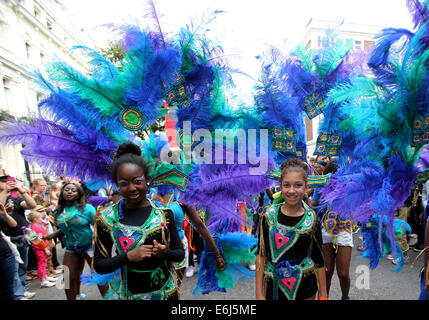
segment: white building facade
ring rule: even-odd
[[[93,41],[71,22],[67,15],[66,9],[58,0],[0,0],[0,114],[1,118],[12,116],[17,119],[24,117],[33,118],[38,112],[37,103],[46,96],[32,81],[27,73],[36,69],[43,69],[43,64],[55,57],[60,58],[80,70],[85,70],[86,59],[77,52],[70,52],[70,48],[74,45],[83,45],[94,47]],[[0,143],[0,165],[6,172],[26,184],[30,180],[41,176],[42,170],[36,166],[29,166],[20,155],[21,145],[9,146]]]

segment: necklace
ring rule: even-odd
[[[64,219],[64,223],[68,228],[68,223],[71,218],[72,214],[77,210],[77,208],[76,206],[72,206],[70,211],[67,211],[66,208],[71,208],[69,207],[64,207],[63,211],[64,213],[63,217]]]

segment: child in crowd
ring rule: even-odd
[[[37,260],[38,272],[37,274],[39,279],[41,279],[41,288],[51,287],[55,285],[56,278],[47,277],[47,257],[51,255],[48,242],[49,241],[43,240],[46,246],[43,250],[40,245],[39,247],[32,243],[32,248],[35,254]],[[42,214],[34,208],[29,214],[27,218],[31,224],[31,229],[38,234],[37,235],[41,237],[47,235],[45,228],[43,227]]]
[[[57,183],[52,183],[51,186],[50,192],[49,196],[51,205],[53,205],[55,208],[58,204],[58,201],[60,189],[60,185]]]
[[[54,231],[51,220],[50,221],[49,217],[46,212],[46,208],[40,205],[39,205],[33,210],[35,210],[41,214],[42,226],[47,234],[52,234]],[[53,262],[53,252],[55,244],[54,240],[50,239],[52,240],[46,240],[48,241],[49,249],[50,249],[52,254],[48,255],[47,258],[47,272],[49,277],[54,278],[55,278],[57,274],[61,273],[61,271],[57,270],[55,270]]]

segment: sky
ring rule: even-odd
[[[260,67],[259,63],[255,57],[261,54],[270,46],[286,49],[292,48],[302,40],[306,26],[310,19],[318,19],[339,22],[366,24],[380,26],[380,30],[385,27],[413,29],[411,17],[406,7],[406,0],[252,0],[154,0],[158,13],[163,32],[172,34],[176,33],[193,19],[199,20],[205,15],[216,10],[223,11],[210,26],[210,35],[222,45],[231,65],[256,78]],[[148,2],[143,0],[60,0],[69,11],[77,26],[84,29],[95,41],[96,47],[103,47],[113,35],[102,24],[113,23],[117,24],[132,23],[143,25],[152,25],[151,19],[143,18],[148,11]],[[235,81],[246,87],[252,86],[255,80],[240,76]]]

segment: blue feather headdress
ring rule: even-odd
[[[92,70],[91,76],[86,75],[58,59],[46,65],[47,77],[37,70],[30,75],[48,96],[39,104],[40,120],[35,121],[35,127],[26,126],[20,123],[4,125],[4,133],[0,138],[11,143],[25,143],[26,149],[22,152],[25,159],[39,162],[48,172],[55,168],[55,173],[64,170],[71,175],[72,171],[83,179],[106,180],[108,168],[112,160],[112,155],[120,143],[135,140],[135,136],[131,131],[151,124],[164,115],[161,109],[165,95],[165,86],[169,86],[173,81],[172,75],[180,68],[181,52],[173,47],[157,48],[149,35],[135,27],[130,26],[122,28],[126,51],[121,70],[94,50],[83,46],[75,46],[71,50],[81,50],[90,58],[89,65]],[[62,133],[56,138],[64,141],[62,149],[53,143],[52,130]],[[87,164],[87,155],[90,151],[93,155],[94,161],[92,165]],[[44,128],[37,137],[34,133],[34,128]],[[60,161],[62,164],[54,165],[54,161]],[[72,151],[81,148],[81,153]],[[23,128],[19,132],[14,126]],[[77,161],[81,155],[83,161]],[[53,155],[51,160],[49,154]]]
[[[367,63],[374,77],[370,77],[363,74],[354,75],[345,82],[331,90],[327,99],[340,105],[346,117],[339,120],[338,125],[351,139],[345,155],[350,161],[342,163],[338,171],[322,191],[322,200],[328,203],[334,211],[357,222],[366,223],[376,215],[382,219],[377,232],[368,234],[368,245],[371,249],[364,255],[378,257],[383,255],[380,244],[388,245],[391,250],[395,250],[394,211],[403,205],[413,187],[418,172],[427,168],[426,153],[421,147],[429,141],[425,141],[427,110],[427,60],[429,56],[427,41],[427,24],[426,17],[427,6],[417,1],[407,3],[418,11],[416,25],[418,29],[414,32],[403,29],[385,29],[376,37],[376,41]],[[371,264],[374,268],[378,263],[378,258],[371,259]]]

